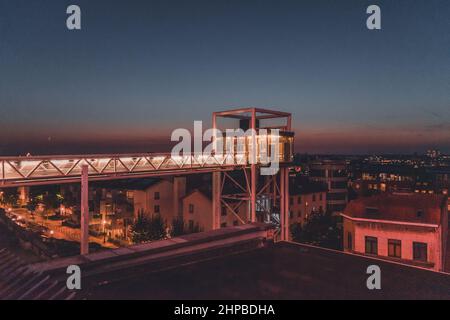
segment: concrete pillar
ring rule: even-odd
[[[257,186],[257,169],[255,164],[251,164],[251,198],[250,202],[251,204],[251,210],[250,221],[252,222],[256,222],[256,212]]]
[[[286,183],[285,190],[286,195],[285,200],[286,201],[285,208],[285,216],[286,214],[285,223],[285,240],[289,240],[290,233],[289,229],[290,225],[289,226],[290,216],[290,202],[289,183],[289,168],[284,168],[285,174],[285,185]]]
[[[28,203],[29,199],[29,187],[25,186],[22,186],[18,188],[19,193],[19,197],[20,203],[21,205],[25,205]]]
[[[182,203],[182,199],[186,194],[186,178],[185,176],[182,176],[178,177],[174,177],[173,182],[173,213],[174,217],[181,217],[183,216],[182,207],[183,209]]]
[[[257,150],[256,137],[256,113],[253,108],[251,120],[252,137],[251,156],[250,154],[251,159],[250,164],[251,162],[251,194],[250,199],[251,209],[250,222],[256,222],[256,208],[257,186],[257,171],[256,162],[258,158]]]
[[[285,203],[284,199],[285,195],[284,188],[285,188],[284,179],[283,168],[280,168],[279,174],[280,176],[280,224],[280,236],[281,240],[285,240],[284,237],[284,232],[285,218],[284,209]]]
[[[88,168],[87,164],[82,166],[81,183],[81,232],[80,245],[81,249],[80,251],[81,255],[85,255],[89,253],[89,211],[88,200],[89,202],[88,195]]]
[[[212,173],[212,216],[213,214],[212,225],[214,231],[214,229],[218,229],[220,228],[221,206],[221,179],[222,179],[220,170]]]
[[[288,168],[280,168],[280,222],[281,236],[281,240],[289,240],[289,172]]]

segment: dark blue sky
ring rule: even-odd
[[[98,151],[141,151],[154,148],[170,140],[170,132],[177,127],[192,128],[192,120],[209,120],[212,111],[245,106],[257,106],[293,112],[298,151],[331,153],[410,152],[436,147],[450,153],[450,2],[446,0],[365,1],[361,0],[323,1],[209,0],[178,1],[26,0],[0,0],[0,154]],[[78,4],[82,11],[82,31],[67,31],[65,24],[68,4]],[[369,31],[366,27],[366,7],[377,3],[382,9],[382,31]]]

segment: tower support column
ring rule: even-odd
[[[281,240],[289,240],[289,168],[280,168],[280,230]]]
[[[222,189],[221,191],[222,178],[221,173],[222,172],[218,171],[212,173],[212,227],[214,231],[214,229],[218,229],[220,228],[221,206],[221,197]]]
[[[252,131],[251,144],[250,165],[251,163],[251,176],[250,205],[251,209],[250,220],[252,222],[256,222],[256,211],[257,189],[257,167],[256,165],[258,157],[257,151],[256,134],[257,127],[256,122],[256,112],[253,108],[251,115],[251,122],[250,127]]]
[[[80,255],[87,255],[89,252],[89,209],[88,200],[89,202],[88,195],[88,168],[87,164],[82,166],[81,181],[81,226],[80,249]]]
[[[251,167],[251,197],[250,201],[251,205],[251,211],[250,220],[252,223],[257,221],[256,216],[256,210],[257,190],[257,169],[255,164],[252,164]]]

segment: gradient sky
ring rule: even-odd
[[[450,0],[375,0],[309,1],[225,0],[160,1],[114,0],[32,0],[0,0],[0,155],[10,155],[27,153],[155,151],[166,144],[173,129],[180,127],[192,128],[192,120],[209,120],[212,111],[245,106],[256,106],[293,112],[296,135],[296,151],[314,153],[408,153],[434,147],[450,153]],[[377,3],[382,9],[382,31],[369,31],[366,27],[366,7]],[[82,9],[82,31],[66,30],[66,7],[77,3]]]

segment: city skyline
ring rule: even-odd
[[[296,133],[296,152],[361,154],[423,152],[431,147],[450,153],[450,69],[448,22],[450,6],[447,2],[436,0],[431,2],[377,1],[382,11],[382,30],[370,31],[366,27],[368,1],[320,1],[312,5],[305,1],[286,1],[281,4],[270,1],[246,2],[198,1],[194,3],[153,1],[135,1],[128,5],[118,1],[76,1],[82,11],[82,31],[68,31],[65,25],[67,1],[49,3],[21,1],[1,3],[2,20],[0,24],[0,103],[2,107],[0,155],[68,153],[166,151],[172,130],[181,127],[191,129],[194,120],[203,120],[209,125],[211,111],[250,106],[281,110],[293,113],[293,127]]]

